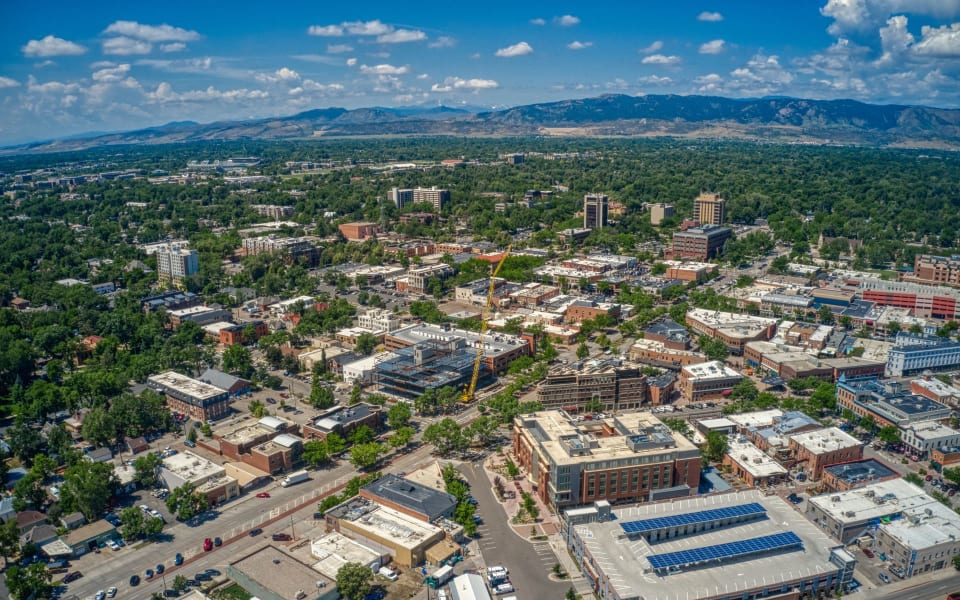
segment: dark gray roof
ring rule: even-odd
[[[431,521],[439,517],[451,515],[456,507],[456,499],[453,495],[418,484],[392,474],[386,474],[378,480],[364,487],[369,494],[426,516]]]
[[[209,368],[200,375],[199,380],[214,386],[228,392],[237,382],[246,381],[242,379],[213,368]]]
[[[881,463],[872,459],[830,466],[824,469],[839,479],[845,480],[849,483],[869,482],[869,481],[891,477],[897,474]]]

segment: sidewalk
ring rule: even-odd
[[[493,454],[484,461],[483,469],[489,480],[492,488],[497,477],[501,479],[506,490],[512,489],[515,493],[514,497],[498,501],[505,512],[510,527],[516,535],[531,545],[548,543],[559,563],[568,576],[565,580],[574,585],[577,581],[586,581],[579,568],[568,552],[561,531],[562,527],[561,518],[545,505],[534,491],[531,483],[522,475],[512,481],[506,473],[506,460],[514,458],[509,450],[505,449],[503,455]],[[513,520],[520,510],[523,501],[521,491],[529,494],[534,498],[540,514],[534,523],[514,523]]]

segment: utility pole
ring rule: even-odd
[[[295,537],[294,522],[292,514],[290,517],[291,533],[291,537],[294,541],[296,539]]]

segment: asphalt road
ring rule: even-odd
[[[471,493],[478,502],[478,513],[483,519],[479,532],[479,547],[486,566],[503,565],[509,570],[509,577],[515,588],[517,597],[535,599],[561,599],[571,586],[570,582],[553,582],[548,577],[558,560],[547,542],[531,543],[518,537],[510,527],[492,491],[490,484],[481,467],[472,463],[463,463],[460,468],[471,486]]]
[[[960,590],[960,576],[954,572],[949,577],[941,578],[917,585],[910,585],[914,583],[908,580],[898,585],[892,585],[869,591],[869,598],[880,600],[944,600],[949,593]]]

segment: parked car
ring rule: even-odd
[[[103,590],[98,590],[95,595],[95,600],[105,600],[106,594]]]
[[[129,580],[129,584],[131,587],[135,587],[139,585],[140,581],[140,577],[137,575],[131,575],[130,579]]]
[[[154,574],[153,570],[151,569],[146,569],[145,572],[145,579],[149,580],[153,578]]]
[[[251,537],[255,537],[261,534],[262,534],[263,530],[260,528],[254,528],[249,532],[249,536]]]
[[[276,533],[272,535],[272,541],[290,541],[292,537],[288,534],[284,533]]]
[[[115,586],[111,586],[107,591],[107,594],[106,594],[108,598],[112,598],[116,596],[117,592],[117,588]]]
[[[269,498],[271,497],[269,493],[265,492],[263,492],[256,494],[256,497],[259,498]]]
[[[78,571],[68,573],[63,579],[62,582],[65,583],[69,583],[78,579],[82,577],[82,573]]]
[[[214,577],[220,576],[221,572],[215,569],[207,569],[206,568],[205,573]]]
[[[271,397],[267,397],[266,400],[267,403],[272,404],[276,404],[277,402],[277,400],[275,398]]]
[[[890,583],[890,579],[889,578],[886,574],[881,572],[879,575],[879,579],[884,583],[886,584]]]
[[[205,538],[203,544],[203,549],[204,551],[208,551],[212,550],[213,546],[212,540],[209,538]]]
[[[213,578],[210,575],[204,572],[200,572],[195,575],[194,578],[195,579],[199,581],[209,581]]]
[[[181,553],[176,553],[175,555],[174,562],[176,566],[179,566],[183,564],[183,557]]]
[[[222,541],[220,537],[215,537],[214,540],[214,545],[215,547],[219,547],[222,545]]]
[[[184,445],[192,448],[196,447],[196,442],[188,439],[184,441]]]
[[[863,548],[863,553],[869,558],[874,558],[874,553],[868,548]]]
[[[165,569],[164,565],[162,564],[157,564],[155,570],[156,574],[160,574],[164,573]]]

